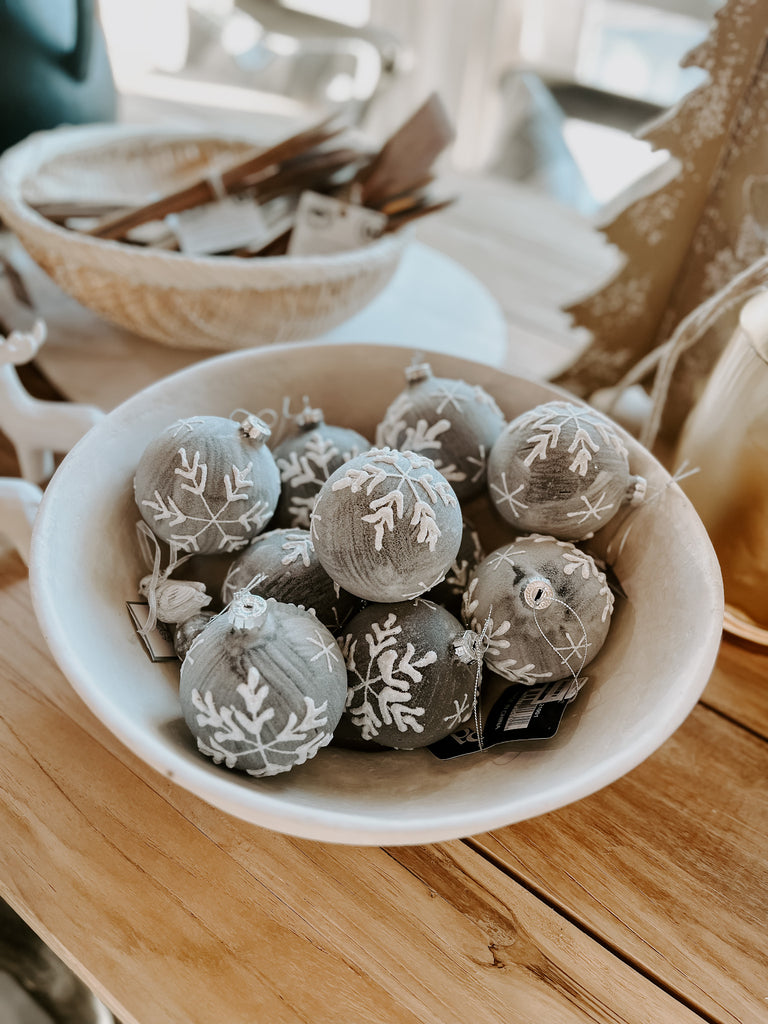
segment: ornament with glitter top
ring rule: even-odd
[[[434,377],[429,363],[410,365],[405,371],[407,386],[388,408],[376,432],[376,445],[413,451],[430,458],[438,469],[449,481],[461,501],[480,493],[485,488],[488,454],[505,425],[505,418],[495,401],[482,387],[454,379]]]
[[[349,592],[367,600],[389,602],[411,599],[423,594],[442,580],[454,562],[462,538],[462,517],[457,496],[448,482],[429,459],[412,452],[400,452],[385,448],[370,450],[340,467],[321,488],[311,518],[311,534],[319,560],[332,579]]]
[[[268,426],[255,416],[248,416],[241,422],[215,416],[196,416],[175,421],[147,446],[139,462],[134,479],[135,500],[143,518],[157,537],[169,543],[174,557],[180,552],[205,553],[231,552],[243,547],[265,526],[274,512],[280,491],[279,473],[266,443],[270,433]]]
[[[280,473],[282,489],[273,523],[277,527],[293,527],[308,528],[310,515],[318,491],[333,472],[350,459],[370,448],[370,442],[353,429],[325,424],[322,410],[306,407],[295,419],[300,434],[284,441],[272,451]]]
[[[333,637],[313,615],[297,607],[239,592],[226,611],[214,618],[203,628],[187,652],[181,667],[180,696],[184,717],[197,742],[198,750],[216,763],[257,776],[273,776],[305,763],[330,741],[342,713],[346,696],[346,673],[344,660]]]
[[[615,600],[605,577],[591,556],[571,543],[540,535],[528,535],[497,549],[483,560],[473,574],[463,600],[462,615],[465,623],[478,633],[485,631],[488,643],[484,661],[496,673],[513,682],[529,685],[568,678],[578,679],[583,669],[598,653],[608,633]]]
[[[232,562],[223,585],[221,594],[224,604],[229,604],[237,591],[245,588],[265,598],[271,597],[278,601],[300,605],[315,613],[319,621],[334,633],[338,633],[346,622],[360,607],[360,600],[347,592],[331,579],[319,562],[309,531],[300,529],[279,529],[268,531],[260,535]]]
[[[627,450],[615,425],[593,408],[564,401],[552,401],[538,406],[510,422],[492,448],[488,466],[488,481],[490,497],[500,514],[520,532],[534,531],[549,534],[564,540],[583,540],[603,526],[625,505],[641,502],[646,490],[645,478],[630,473]]]
[[[465,629],[457,619],[436,603],[419,598],[408,602],[369,605],[351,620],[340,644],[346,660],[348,679],[346,709],[335,738],[361,746],[409,749],[427,746],[452,733],[472,716],[480,664],[471,649],[462,646]]]

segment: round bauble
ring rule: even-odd
[[[478,633],[484,631],[488,644],[484,660],[494,672],[514,682],[528,684],[579,676],[584,668],[598,653],[608,633],[614,602],[614,598],[604,573],[600,571],[591,556],[571,543],[540,535],[529,535],[499,548],[486,557],[474,571],[464,598],[462,612],[463,621]]]
[[[485,487],[488,454],[505,425],[505,418],[495,401],[482,387],[459,380],[435,377],[427,363],[409,366],[406,370],[407,386],[388,408],[376,432],[376,445],[417,452],[428,457],[451,484],[460,500],[465,500],[481,492]]]
[[[175,652],[179,660],[183,661],[195,640],[216,613],[208,611],[200,611],[191,617],[177,624],[173,632],[173,644]]]
[[[460,616],[463,595],[467,588],[471,575],[475,568],[485,556],[478,532],[468,520],[464,519],[462,538],[458,553],[445,578],[427,593],[425,597],[444,607],[454,615]]]
[[[346,672],[343,659],[332,635],[310,613],[292,606],[239,592],[226,611],[210,621],[196,638],[181,665],[180,698],[184,717],[197,742],[198,749],[219,764],[257,776],[272,776],[304,763],[330,742],[343,710],[346,694]]]
[[[512,421],[493,444],[488,465],[488,481],[490,497],[500,514],[518,530],[545,533],[565,540],[580,540],[588,537],[607,523],[625,503],[641,501],[645,493],[646,480],[630,473],[627,450],[614,424],[596,410],[565,401],[553,401],[538,406]]]
[[[435,603],[419,598],[412,601],[369,605],[350,621],[340,644],[346,660],[348,679],[346,707],[340,728],[346,738],[397,749],[411,749],[426,746],[450,734],[471,716],[473,711],[477,665],[460,656],[459,651],[465,629],[455,617]]]
[[[169,543],[174,557],[180,552],[194,553],[231,552],[245,546],[268,522],[276,506],[280,490],[279,474],[272,455],[265,443],[271,431],[259,418],[248,416],[241,423],[217,416],[196,416],[176,421],[149,444],[142,455],[134,477],[135,499],[142,516],[156,536]]]
[[[400,452],[384,448],[371,450],[351,460],[337,470],[321,488],[311,518],[311,533],[319,560],[332,579],[349,592],[367,600],[388,602],[410,599],[424,593],[443,579],[455,559],[461,542],[462,520],[458,499],[450,485],[430,460],[411,452]]]
[[[290,528],[296,527],[308,528],[312,509],[318,491],[333,472],[350,459],[370,448],[370,442],[354,430],[326,424],[321,409],[306,408],[295,418],[300,434],[285,440],[272,450],[281,478],[281,493],[272,526]]]
[[[336,633],[360,606],[360,599],[348,593],[331,579],[320,563],[309,531],[300,529],[280,529],[268,531],[260,535],[241,553],[233,560],[222,588],[221,596],[224,604],[228,604],[238,590],[245,589],[264,598],[273,597],[276,601],[300,605],[313,612],[324,626]]]

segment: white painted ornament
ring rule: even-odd
[[[590,407],[564,401],[553,401],[538,406],[513,420],[500,435],[491,451],[488,467],[488,487],[490,496],[498,512],[520,532],[535,531],[567,540],[583,540],[601,528],[624,506],[642,501],[646,490],[646,479],[631,473],[627,450],[615,425],[603,415]]]
[[[332,579],[349,592],[370,601],[391,602],[412,599],[428,591],[445,577],[456,557],[462,539],[462,517],[458,499],[451,486],[429,459],[412,452],[400,452],[385,448],[370,450],[340,467],[320,489],[311,518],[311,533],[319,560]]]
[[[359,746],[411,749],[427,746],[452,733],[473,715],[478,664],[458,653],[465,630],[460,621],[439,605],[420,597],[412,601],[369,605],[351,620],[340,643],[346,660],[348,679],[346,709],[336,737]]]
[[[307,407],[294,418],[299,430],[299,435],[286,439],[273,449],[273,454],[280,473],[281,492],[273,522],[274,527],[308,528],[311,513],[317,493],[333,472],[350,459],[370,448],[370,442],[353,429],[325,424],[322,410]]]
[[[488,454],[507,421],[495,401],[482,387],[459,380],[435,377],[428,362],[408,366],[405,371],[407,386],[388,408],[376,432],[376,445],[417,452],[430,458],[449,481],[462,501],[482,492],[486,482]]]
[[[269,427],[255,416],[247,416],[240,422],[216,416],[194,416],[175,421],[147,446],[140,460],[134,479],[135,500],[143,518],[155,534],[169,544],[173,558],[180,552],[209,554],[235,551],[245,546],[267,523],[275,510],[280,490],[279,472],[266,442],[270,434]]]
[[[198,750],[216,763],[260,777],[280,774],[306,762],[331,740],[342,713],[346,696],[346,669],[339,649],[331,633],[310,613],[294,606],[239,592],[228,608],[205,626],[190,647],[182,663],[180,678],[180,699],[185,720],[197,742]]]
[[[360,599],[348,593],[332,580],[319,562],[309,530],[300,529],[276,529],[261,534],[233,560],[223,585],[221,596],[224,604],[228,604],[239,590],[245,589],[264,598],[272,597],[277,601],[301,605],[315,614],[320,622],[336,634],[360,606]]]
[[[589,554],[569,542],[536,534],[521,537],[489,554],[474,571],[463,600],[462,615],[464,622],[477,633],[485,632],[488,643],[484,661],[496,673],[511,681],[528,685],[572,677],[576,679],[599,652],[608,634],[614,605],[614,596],[603,573]]]

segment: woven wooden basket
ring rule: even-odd
[[[191,183],[214,163],[221,166],[238,159],[254,148],[251,142],[218,136],[98,125],[41,132],[10,149],[0,160],[0,216],[33,258],[64,291],[109,320],[157,342],[176,347],[228,350],[315,337],[355,315],[383,289],[396,269],[404,244],[403,236],[388,235],[366,247],[329,256],[295,257],[198,257],[98,239],[58,226],[37,213],[30,204],[56,200],[88,200],[130,205]]]

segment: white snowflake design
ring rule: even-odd
[[[572,426],[573,434],[567,451],[574,458],[568,467],[569,471],[584,477],[587,473],[594,454],[600,451],[600,442],[626,457],[628,453],[620,438],[607,421],[590,409],[565,402],[556,402],[534,411],[520,424],[521,428],[529,425],[534,432],[526,441],[533,445],[524,461],[524,465],[529,468],[537,459],[546,461],[549,451],[557,450],[561,436],[565,432],[567,438],[571,433],[564,428]],[[596,433],[599,437],[599,441],[594,437]]]
[[[242,700],[242,708],[233,705],[217,707],[210,690],[203,695],[195,688],[190,696],[197,713],[197,726],[214,730],[207,740],[197,737],[198,749],[219,764],[223,762],[229,768],[236,768],[241,758],[257,754],[263,761],[263,767],[246,769],[248,774],[259,777],[274,775],[306,762],[332,739],[332,731],[323,729],[329,722],[326,716],[327,700],[317,707],[310,696],[304,696],[305,712],[300,722],[295,712],[290,712],[283,727],[271,738],[265,735],[265,725],[275,718],[275,708],[264,706],[270,691],[269,685],[261,682],[260,673],[254,665],[249,667],[247,682],[239,684],[237,691]]]
[[[152,500],[144,499],[142,503],[151,511],[156,522],[167,522],[168,529],[184,525],[187,532],[170,533],[171,554],[174,558],[181,552],[193,553],[199,551],[201,539],[210,531],[218,536],[217,551],[230,553],[247,545],[252,535],[262,528],[270,518],[271,512],[266,502],[260,499],[252,503],[238,515],[238,511],[251,501],[254,482],[251,476],[253,463],[249,462],[242,468],[232,464],[232,471],[223,476],[225,499],[215,512],[206,496],[206,486],[208,482],[208,465],[201,461],[200,451],[195,451],[190,460],[186,448],[180,447],[177,454],[179,465],[174,468],[174,474],[182,478],[181,489],[190,495],[189,506],[182,510],[169,494],[164,496],[156,489]]]
[[[444,716],[444,720],[452,732],[460,725],[466,721],[471,717],[473,710],[473,704],[468,694],[464,694],[460,703],[458,699],[453,700],[454,707],[454,711],[448,715]]]
[[[283,565],[288,565],[300,559],[305,567],[309,567],[311,563],[311,557],[314,552],[314,546],[310,536],[303,532],[296,532],[294,533],[286,533],[282,545],[282,550],[286,552],[281,561]]]
[[[405,518],[406,492],[415,499],[408,524],[418,527],[417,543],[426,543],[430,551],[434,551],[441,532],[437,523],[434,505],[440,500],[445,507],[457,506],[458,500],[449,484],[428,472],[414,475],[411,469],[433,469],[434,465],[430,460],[409,451],[396,453],[386,449],[372,449],[368,454],[370,460],[361,469],[350,467],[332,486],[333,492],[348,488],[353,495],[363,490],[369,496],[383,484],[392,488],[381,496],[372,498],[369,504],[370,513],[361,517],[363,521],[371,524],[375,531],[374,547],[378,551],[382,550],[385,532],[394,532],[397,522]],[[312,525],[315,530],[318,516],[312,515]],[[404,459],[408,467],[401,465]]]
[[[288,457],[277,456],[276,463],[280,472],[281,482],[288,495],[288,513],[291,518],[291,526],[309,528],[311,514],[317,492],[338,466],[360,454],[360,449],[354,445],[348,450],[343,451],[329,438],[316,429],[306,437],[303,454],[291,451]],[[292,492],[309,486],[313,491],[310,495],[297,494]]]
[[[438,399],[434,412],[440,418],[432,422],[427,418],[419,416],[408,393],[403,393],[391,404],[376,431],[377,446],[428,454],[444,477],[453,482],[464,482],[468,473],[452,463],[448,464],[442,461],[443,443],[441,436],[452,429],[451,420],[442,416],[443,412],[452,405],[459,412],[461,403],[468,397],[457,392],[464,385],[458,381],[453,387],[447,382],[437,389],[434,397]],[[486,463],[484,446],[480,445],[478,449],[480,467],[473,472],[472,483],[481,477],[485,469]],[[472,465],[477,465],[478,458],[471,456],[466,460]]]
[[[512,682],[528,685],[533,685],[543,679],[551,678],[553,674],[551,671],[545,672],[535,672],[536,666],[532,663],[516,668],[513,667],[519,664],[516,659],[508,659],[494,664],[494,670]]]
[[[490,483],[490,489],[498,494],[495,500],[497,505],[506,503],[516,518],[519,518],[521,511],[530,507],[520,499],[514,497],[525,489],[525,484],[521,483],[514,491],[511,490],[506,478],[506,472],[502,472],[501,477],[501,486],[494,483]]]
[[[421,682],[423,674],[420,670],[437,661],[435,650],[429,650],[417,657],[413,643],[407,641],[404,652],[398,648],[398,640],[402,632],[395,613],[389,613],[382,623],[372,623],[371,632],[366,634],[367,656],[360,657],[357,650],[358,640],[348,635],[340,642],[348,670],[347,713],[355,726],[361,729],[362,738],[368,740],[375,739],[383,725],[394,725],[399,732],[423,732],[423,724],[418,720],[424,716],[425,708],[414,705],[411,690],[411,684]],[[363,671],[357,661],[364,659],[367,663]]]

